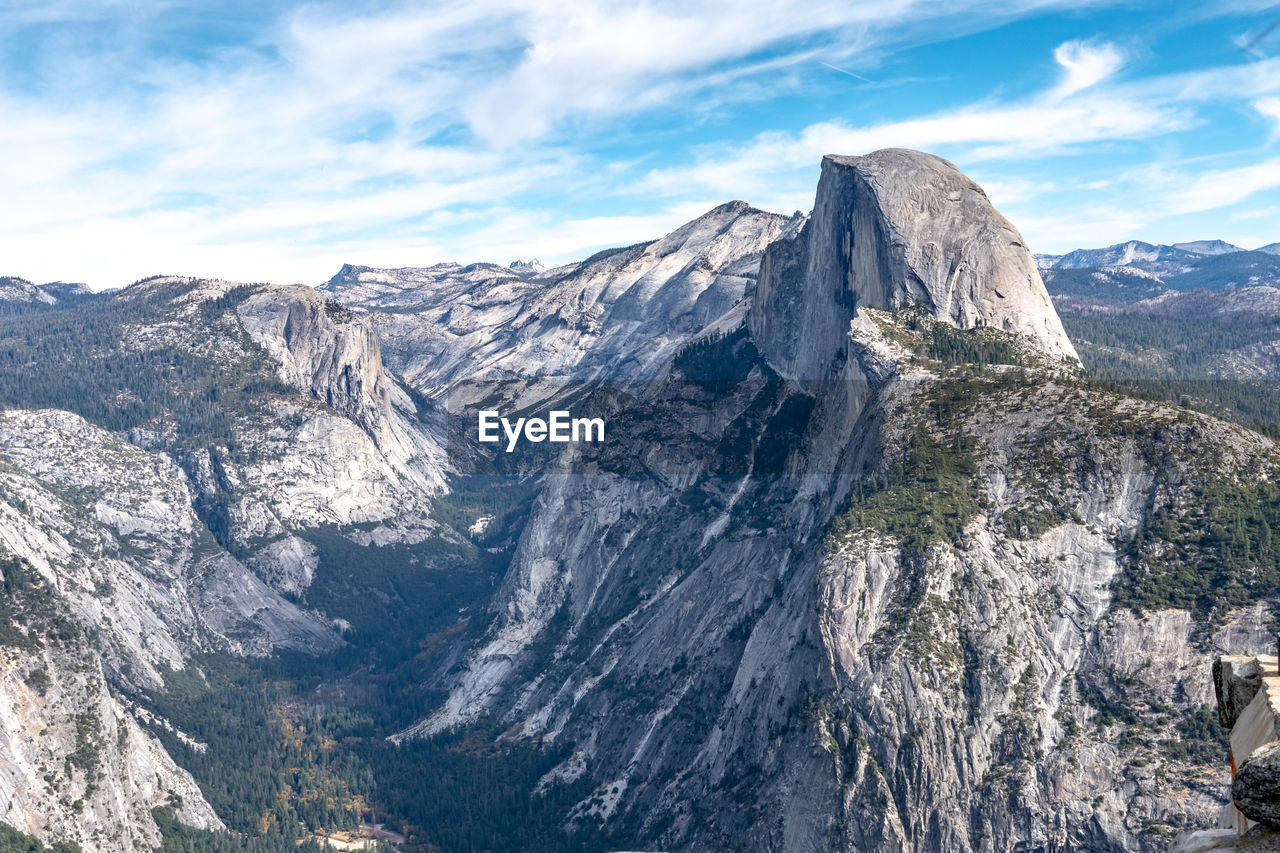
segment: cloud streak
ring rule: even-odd
[[[696,4],[594,0],[568,7],[545,0],[479,0],[419,6],[227,3],[217,20],[200,19],[187,6],[67,1],[1,5],[0,126],[0,272],[113,286],[159,270],[277,281],[321,281],[342,261],[407,264],[539,254],[547,261],[566,260],[604,245],[653,237],[731,196],[782,211],[808,207],[820,154],[902,145],[940,151],[968,169],[1014,165],[1001,182],[1016,205],[1041,204],[1030,168],[1051,158],[1186,133],[1203,124],[1202,106],[1228,97],[1275,121],[1280,65],[1271,61],[1144,78],[1126,65],[1126,52],[1102,38],[1065,41],[1016,73],[1057,79],[1039,91],[976,90],[963,104],[884,121],[853,110],[798,122],[789,118],[762,132],[748,120],[757,106],[800,105],[833,76],[823,65],[857,74],[893,60],[894,52],[1045,13],[1054,3],[1014,3],[994,16],[982,3],[885,0],[870,3],[728,0]],[[1178,210],[1238,197],[1253,182],[1271,187],[1270,165],[1221,167],[1218,183],[1189,184],[1175,201]]]
[[[1054,59],[1066,72],[1063,80],[1050,94],[1051,98],[1062,99],[1095,85],[1115,74],[1124,63],[1123,55],[1115,45],[1108,43],[1094,44],[1078,41],[1068,41],[1058,46],[1054,52]]]

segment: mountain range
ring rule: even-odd
[[[1160,263],[1180,263],[1192,265],[1215,256],[1255,252],[1280,256],[1280,243],[1272,243],[1250,250],[1220,240],[1212,239],[1175,243],[1170,245],[1149,243],[1133,240],[1097,249],[1077,249],[1062,255],[1036,254],[1035,258],[1039,269],[1070,269],[1074,268],[1130,265],[1143,268]]]
[[[1179,831],[1213,824],[1228,796],[1229,770],[1205,672],[1216,654],[1272,645],[1280,562],[1280,458],[1255,381],[1268,378],[1280,306],[1263,253],[1128,244],[1044,266],[977,185],[940,157],[893,149],[824,159],[812,213],[784,217],[730,201],[662,237],[550,269],[534,262],[381,269],[349,264],[317,289],[158,276],[97,296],[69,286],[0,280],[0,549],[6,595],[0,627],[0,821],[43,844],[90,849],[296,850],[342,829],[408,850],[1163,850]],[[605,420],[606,441],[504,451],[474,440],[480,408],[521,416],[563,409]],[[1208,315],[1218,324],[1193,352],[1178,337]],[[1237,382],[1238,396],[1175,384],[1207,377]]]

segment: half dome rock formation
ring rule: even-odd
[[[1050,356],[1077,360],[1077,356],[1050,301],[1033,258],[1015,227],[995,209],[982,189],[949,162],[933,155],[904,149],[885,149],[863,156],[825,156],[813,212],[805,227],[793,239],[774,242],[762,260],[758,292],[749,319],[752,334],[774,367],[789,377],[819,379],[844,345],[853,311],[860,307],[895,309],[915,302],[939,319],[963,329],[986,326],[1017,334]]]

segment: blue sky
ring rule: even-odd
[[[1280,15],[1272,3],[1062,3],[1013,0],[1000,4],[962,2],[736,0],[700,3],[516,0],[429,3],[167,3],[160,0],[0,2],[0,273],[113,287],[156,272],[318,284],[345,262],[389,266],[538,257],[548,264],[580,258],[601,247],[654,238],[729,198],[783,212],[810,208],[821,155],[905,145],[945,155],[978,181],[1036,251],[1055,252],[1137,238],[1159,243],[1216,237],[1251,247],[1280,240],[1280,26],[1259,38]]]

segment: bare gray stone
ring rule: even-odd
[[[1255,750],[1238,766],[1236,776],[1232,786],[1232,798],[1237,808],[1252,820],[1274,826],[1280,826],[1280,741],[1270,743]]]
[[[1225,728],[1231,728],[1262,685],[1262,668],[1255,656],[1227,655],[1218,658],[1213,665],[1213,679],[1220,723]]]
[[[1168,853],[1208,853],[1208,851],[1217,851],[1234,850],[1238,837],[1235,829],[1214,829],[1190,832],[1180,835],[1169,848]]]
[[[1270,826],[1260,825],[1252,828],[1237,840],[1234,847],[1224,848],[1218,848],[1232,850],[1238,853],[1280,853],[1280,831]]]
[[[963,329],[985,326],[1019,334],[1047,354],[1076,361],[1077,356],[1050,301],[1033,258],[1017,230],[991,204],[982,189],[946,160],[916,150],[888,149],[857,157],[825,156],[812,216],[797,236],[772,243],[762,262],[757,296],[748,317],[752,333],[774,367],[788,377],[822,379],[845,344],[853,310],[860,307],[894,309],[915,302],[939,319]]]

